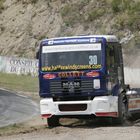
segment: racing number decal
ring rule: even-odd
[[[96,65],[97,63],[97,55],[89,55],[89,65]]]

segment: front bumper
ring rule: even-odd
[[[100,97],[96,97],[92,100],[78,101],[66,101],[54,102],[52,98],[47,98],[41,99],[40,104],[41,115],[44,116],[51,116],[55,115],[60,116],[64,116],[85,115],[90,115],[112,117],[117,117],[118,115],[118,97],[116,96],[98,96]],[[74,105],[75,107],[81,105],[79,106],[86,105],[86,109],[77,109],[75,110],[74,108],[72,109],[69,108],[69,109],[66,108],[63,110],[60,109],[61,104],[62,105],[65,107],[65,106],[69,106]]]

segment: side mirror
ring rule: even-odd
[[[39,51],[37,51],[36,54],[36,59],[39,59]]]

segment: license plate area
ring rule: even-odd
[[[61,104],[58,106],[60,111],[64,112],[69,111],[83,111],[87,110],[87,104]]]

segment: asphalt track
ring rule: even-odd
[[[18,95],[18,94],[7,91],[0,89],[0,127],[2,127],[17,123],[23,122],[27,120],[32,118],[34,116],[39,114],[39,106],[33,101],[29,98],[25,96]]]

